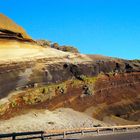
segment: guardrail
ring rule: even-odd
[[[105,127],[101,127],[85,128],[72,129],[56,130],[39,131],[31,132],[22,132],[14,133],[4,134],[0,134],[0,140],[2,140],[6,138],[14,140],[23,140],[36,139],[45,140],[45,138],[54,138],[52,137],[62,138],[64,139],[69,136],[70,137],[71,137],[76,134],[78,136],[84,136],[86,134],[90,135],[94,135],[111,134],[119,133],[132,132],[136,131],[140,132],[140,125],[127,125],[123,126],[117,126]]]
[[[14,133],[4,134],[0,134],[0,140],[2,140],[6,138],[8,138],[8,140],[9,140],[10,137],[12,140],[22,140],[33,139],[37,139],[44,140],[44,135],[43,137],[44,131],[35,131],[33,132],[24,132]],[[18,137],[22,137],[22,138],[18,138]],[[26,138],[23,138],[24,137],[26,136]]]
[[[90,134],[89,135],[94,132],[95,133],[91,135],[100,135],[104,133],[102,132],[110,132],[107,134],[111,134],[123,132],[124,134],[124,132],[128,132],[130,130],[132,133],[135,130],[139,130],[140,132],[140,125],[126,125],[124,126],[117,126],[105,127],[101,127],[85,128],[72,129],[56,130],[49,130],[44,133],[46,136],[51,138],[52,137],[59,136],[63,136],[63,138],[66,138],[67,136],[71,136],[75,134],[79,134],[83,136],[86,134]]]

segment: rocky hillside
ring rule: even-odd
[[[65,52],[48,47],[42,47],[31,41],[12,39],[1,38],[0,41],[0,108],[0,124],[2,124],[4,119],[5,125],[0,128],[0,132],[4,129],[10,132],[12,128],[11,124],[16,120],[20,120],[19,118],[29,118],[28,116],[32,110],[36,112],[43,110],[53,111],[60,108],[71,108],[76,111],[83,113],[82,117],[85,116],[99,120],[98,125],[100,125],[104,122],[109,125],[136,124],[140,122],[139,115],[140,117],[140,61],[136,60],[132,61],[96,55],[85,55],[77,53]],[[56,127],[53,122],[53,116],[50,124],[45,124],[44,129],[49,125],[52,125]],[[22,127],[26,119],[20,123]],[[88,127],[89,124],[86,125],[82,124],[82,127]],[[38,119],[38,121],[42,118],[42,114]],[[30,129],[34,130],[34,124]],[[72,121],[69,127],[73,126]],[[59,124],[63,125],[63,121]],[[93,123],[93,127],[97,123]],[[81,123],[76,125],[81,126]]]

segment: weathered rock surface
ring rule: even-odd
[[[0,87],[1,91],[0,95],[1,101],[5,100],[6,101],[14,99],[14,96],[20,95],[19,93],[24,96],[23,94],[28,93],[28,89],[32,88],[31,89],[32,96],[40,96],[39,94],[47,94],[51,96],[51,100],[46,97],[41,95],[43,99],[38,99],[38,97],[34,100],[33,98],[33,103],[26,105],[22,103],[14,107],[11,111],[7,110],[8,112],[4,115],[1,116],[1,118],[9,117],[16,112],[16,114],[21,114],[22,111],[28,108],[38,109],[45,108],[52,110],[61,107],[69,107],[79,111],[83,112],[89,109],[94,117],[101,120],[105,117],[110,115],[114,115],[130,120],[134,120],[129,117],[132,112],[140,110],[139,90],[140,92],[140,63],[131,61],[123,60],[112,59],[107,57],[101,57],[98,61],[97,56],[92,56],[91,61],[78,61],[78,56],[76,62],[72,59],[63,58],[58,61],[58,58],[48,58],[40,59],[33,61],[28,61],[6,64],[1,64],[0,75]],[[54,85],[52,84],[58,85],[63,92],[57,93],[56,90],[56,86],[52,89],[46,89],[50,91],[50,95],[48,94],[49,92],[45,93],[46,88],[43,93],[43,87],[47,85]],[[99,78],[94,81],[97,81],[93,83],[91,79],[87,84],[85,78],[86,77],[99,77]],[[84,86],[87,86],[90,92],[90,87],[94,93],[86,94],[84,95],[85,91]],[[37,93],[37,95],[33,95],[36,93],[36,88],[39,88],[42,92]],[[62,82],[66,82],[66,86],[59,86]],[[80,82],[74,83],[73,87],[72,85],[71,85],[75,80]],[[94,106],[97,109],[90,110],[90,108]],[[17,90],[16,95],[14,94],[14,90]],[[73,81],[72,83],[67,82],[68,80]],[[8,96],[8,100],[6,99]],[[38,87],[34,86],[37,85]]]
[[[140,109],[140,61],[131,61],[95,55],[84,55],[76,53],[65,52],[55,49],[42,47],[30,39],[25,31],[1,14],[2,23],[8,22],[7,26],[3,24],[0,25],[1,30],[0,31],[0,118],[1,120],[10,118],[21,115],[31,109],[44,109],[53,110],[62,107],[72,108],[77,111],[84,112],[97,119],[106,120],[106,117],[114,116],[135,124],[140,122],[139,117]],[[117,125],[122,124],[117,122]]]
[[[18,25],[6,16],[2,14],[0,14],[0,38],[13,38],[11,37],[15,38],[24,39],[22,38],[27,39],[31,39],[24,29],[20,26]]]
[[[61,46],[57,43],[52,43],[51,41],[43,40],[36,40],[36,43],[41,46],[44,47],[48,47],[56,49],[61,51],[73,53],[79,53],[78,49],[76,47],[65,45]]]

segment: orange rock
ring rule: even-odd
[[[13,21],[6,16],[2,14],[0,14],[0,30],[12,31],[10,32],[12,32],[21,34],[23,38],[27,39],[31,39],[31,38],[22,27],[18,25]]]

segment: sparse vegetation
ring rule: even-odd
[[[59,46],[59,44],[57,43],[53,43],[51,46],[51,47],[56,49],[59,50],[66,52],[77,53],[79,53],[78,49],[76,47],[63,45],[64,46]]]
[[[110,76],[112,76],[116,73],[112,71],[107,74]]]
[[[9,103],[13,109],[14,108],[17,106],[18,106],[18,99],[25,104],[29,105],[33,105],[47,100],[51,100],[53,97],[65,94],[67,93],[67,90],[68,86],[66,85],[71,85],[72,88],[80,87],[82,88],[85,84],[88,88],[88,90],[86,90],[88,93],[88,95],[93,95],[94,91],[94,86],[96,82],[98,77],[87,77],[83,75],[82,74],[83,81],[81,80],[75,79],[69,80],[59,84],[52,84],[40,87],[36,87],[32,89],[28,89],[22,96],[18,97],[19,96],[13,97],[9,100]],[[0,114],[4,113],[6,109],[10,108],[9,107],[9,105],[4,107],[4,104],[0,106]]]
[[[13,108],[16,107],[17,103],[16,101],[12,101],[11,104],[11,105]]]
[[[51,46],[51,47],[59,50],[59,44],[57,43],[53,43]]]
[[[65,52],[78,53],[79,53],[78,49],[72,46],[60,46],[60,50],[64,51]]]
[[[133,62],[140,63],[140,59],[135,59],[133,60],[131,61]]]
[[[36,40],[37,44],[41,46],[48,47],[52,46],[51,45],[51,41],[45,40]]]
[[[99,77],[89,77],[83,76],[83,79],[86,84],[95,84],[98,78]]]

